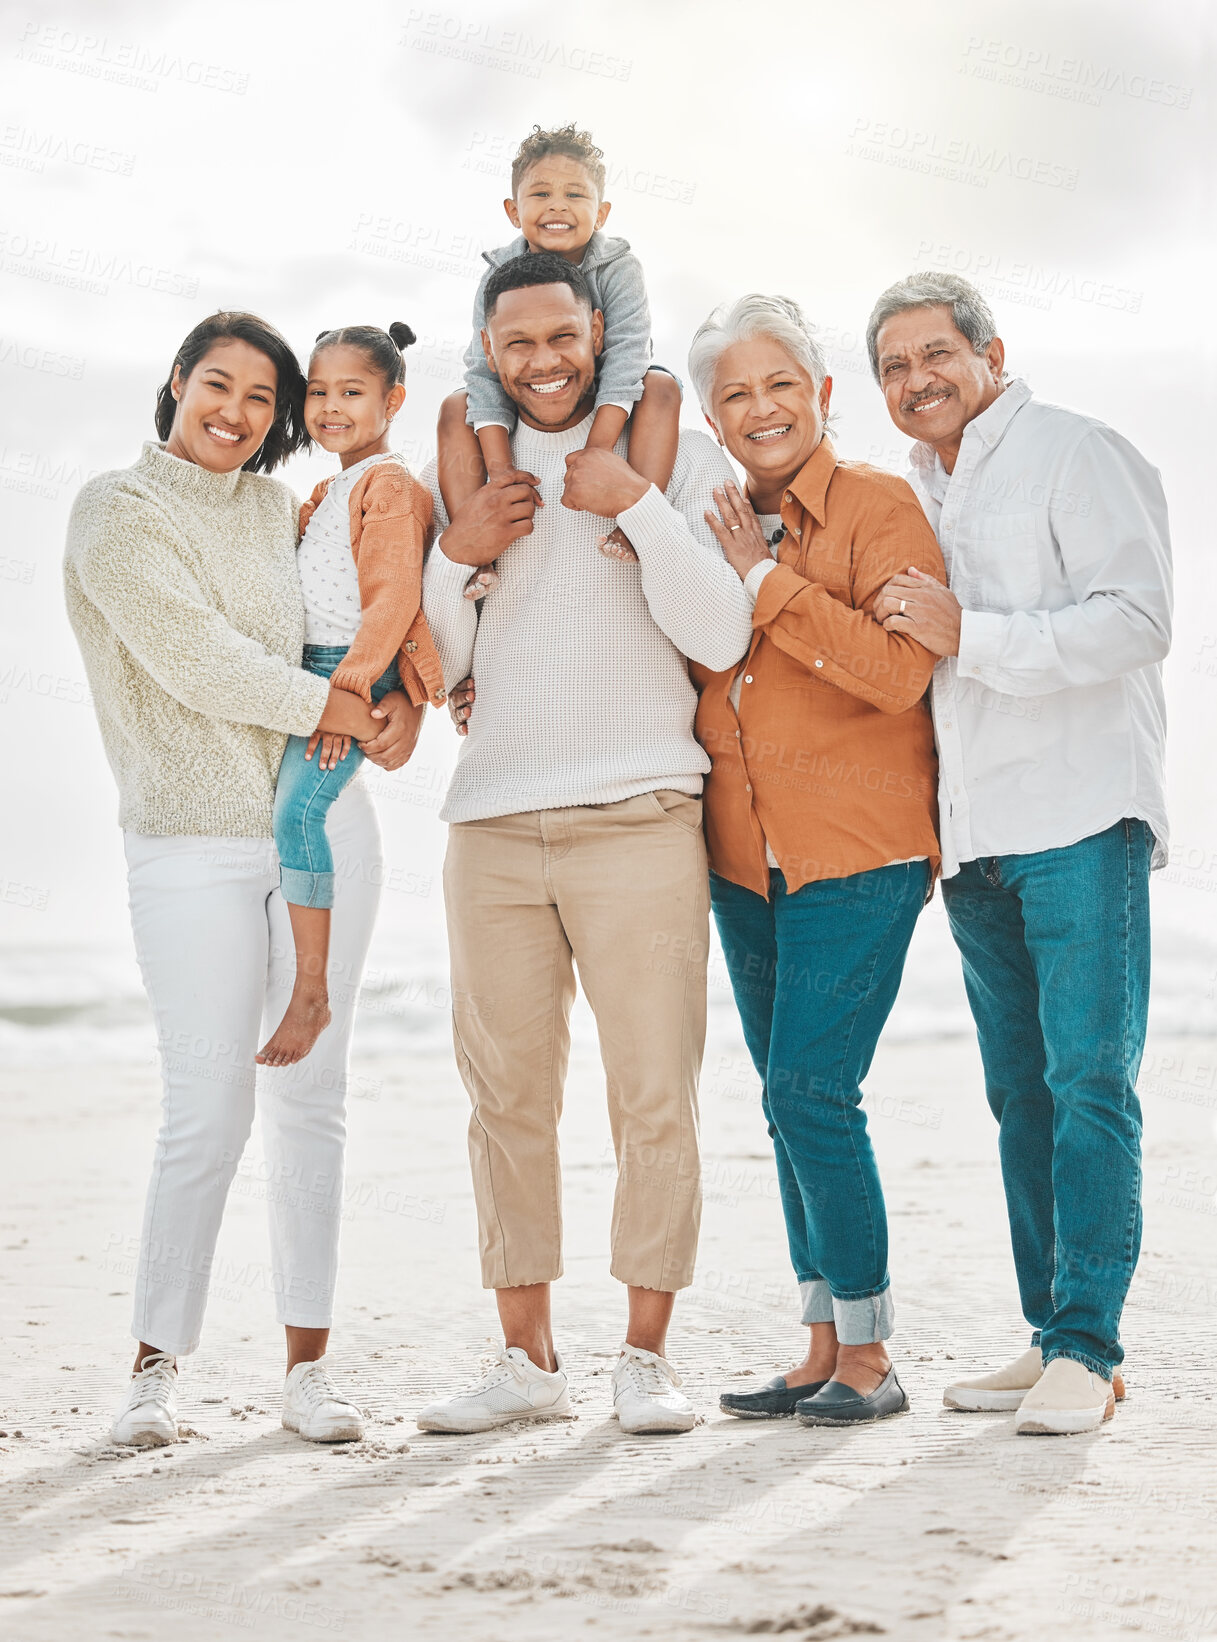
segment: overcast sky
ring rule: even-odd
[[[658,359],[682,371],[690,334],[714,302],[755,288],[794,295],[824,330],[834,368],[842,451],[902,471],[905,451],[864,368],[859,334],[877,291],[914,267],[955,267],[989,290],[1012,367],[1043,397],[1095,413],[1133,439],[1164,472],[1174,525],[1178,602],[1175,654],[1168,666],[1175,857],[1165,894],[1176,914],[1211,929],[1217,888],[1217,589],[1211,520],[1215,454],[1213,9],[1204,3],[1000,4],[961,0],[915,5],[676,0],[521,7],[455,0],[451,10],[386,3],[70,3],[61,4],[0,6],[0,508],[0,699],[7,770],[2,813],[3,937],[10,943],[127,939],[117,806],[61,600],[59,564],[70,498],[89,472],[130,464],[150,433],[153,396],[185,331],[217,306],[252,307],[279,325],[303,353],[323,326],[407,319],[422,341],[410,354],[404,449],[417,466],[430,454],[437,402],[458,380],[481,249],[511,237],[502,210],[511,152],[532,123],[585,123],[608,155],[612,230],[628,238],[647,269]],[[432,801],[455,750],[448,722],[432,715],[404,803],[381,803],[393,857],[434,867],[444,842]],[[329,468],[323,452],[285,474],[302,491]]]

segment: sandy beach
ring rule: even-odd
[[[205,1341],[183,1372],[180,1445],[150,1453],[113,1448],[106,1433],[129,1364],[128,1311],[141,1201],[159,1093],[152,1063],[3,1073],[3,1325],[8,1357],[0,1410],[0,1630],[14,1642],[111,1638],[335,1635],[370,1642],[388,1636],[512,1639],[874,1635],[942,1642],[1147,1634],[1197,1642],[1217,1634],[1217,1437],[1213,1145],[1217,1044],[1199,1039],[1150,1041],[1142,1082],[1146,1113],[1146,1241],[1126,1320],[1128,1399],[1106,1430],[1066,1440],[1015,1438],[1009,1417],[950,1414],[940,1389],[959,1364],[991,1365],[1022,1347],[991,1123],[969,1039],[882,1046],[867,1095],[891,1207],[899,1331],[893,1348],[913,1406],[907,1418],[849,1433],[734,1421],[717,1413],[717,1392],[786,1366],[799,1337],[771,1161],[750,1073],[735,1054],[710,1052],[703,1082],[706,1213],[696,1284],[681,1300],[670,1349],[705,1420],[687,1437],[625,1438],[612,1418],[608,1379],[621,1331],[621,1294],[606,1272],[611,1163],[600,1070],[584,1032],[573,1061],[564,1124],[568,1271],[556,1294],[556,1333],[571,1369],[576,1419],[473,1437],[423,1436],[411,1416],[432,1393],[461,1381],[495,1348],[493,1306],[478,1286],[473,1210],[464,1149],[465,1097],[447,1054],[360,1060],[354,1072],[342,1290],[332,1360],[371,1418],[364,1443],[330,1450],[301,1443],[279,1427],[280,1354],[265,1261],[264,1177],[255,1143],[237,1179],[215,1269]]]

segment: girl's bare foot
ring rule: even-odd
[[[322,1031],[330,1024],[331,1016],[326,988],[313,985],[297,985],[293,991],[286,1013],[273,1035],[256,1057],[257,1064],[281,1067],[293,1064],[301,1060],[311,1051]]]
[[[618,525],[606,536],[598,540],[599,550],[604,554],[624,562],[637,562],[637,555],[625,533]]]
[[[464,597],[470,599],[479,599],[499,585],[500,578],[493,564],[479,568],[464,588]]]

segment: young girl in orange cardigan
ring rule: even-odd
[[[374,704],[390,691],[403,688],[417,709],[446,700],[441,665],[421,609],[422,564],[432,519],[432,498],[390,448],[390,427],[405,398],[403,349],[416,340],[408,325],[394,323],[388,331],[360,326],[320,333],[310,362],[303,419],[310,438],[340,457],[341,472],[318,485],[301,510],[297,562],[305,609],[303,667]],[[325,829],[328,810],[356,773],[364,755],[346,736],[290,737],[279,770],[273,820],[284,898],[288,905],[296,952],[296,979],[286,1014],[256,1060],[282,1067],[303,1059],[331,1018],[326,977],[335,868]]]

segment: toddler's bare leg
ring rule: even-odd
[[[670,482],[678,447],[679,431],[680,390],[675,378],[663,371],[648,371],[643,379],[643,395],[635,407],[631,418],[628,449],[630,466],[664,493]],[[637,556],[624,531],[617,526],[601,545],[601,552],[623,560],[635,560]]]
[[[328,996],[327,973],[331,913],[328,908],[305,907],[287,903],[296,951],[296,974],[292,995],[282,1020],[256,1059],[259,1064],[281,1066],[294,1064],[306,1056],[331,1019]]]

